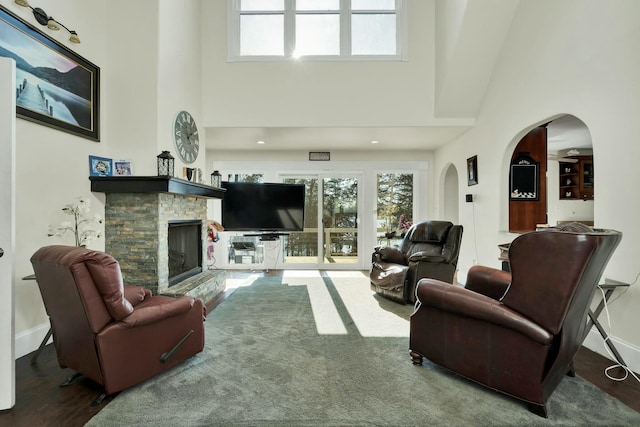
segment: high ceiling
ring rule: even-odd
[[[408,126],[386,126],[384,122],[374,127],[211,127],[206,128],[207,148],[213,150],[256,150],[260,141],[264,141],[259,150],[272,151],[301,150],[305,151],[414,150],[434,150],[454,140],[473,127],[503,45],[508,35],[518,2],[468,2],[460,0],[436,0],[436,59],[446,58],[444,65],[434,66],[437,97],[434,101],[434,117],[424,119],[430,125]],[[591,148],[590,134],[584,123],[572,116],[564,116],[553,121],[548,127],[549,152],[556,152],[576,148]],[[460,19],[448,19],[454,14]]]
[[[321,151],[382,150],[433,150],[453,140],[468,130],[468,127],[458,126],[433,126],[429,127],[350,127],[334,128],[302,127],[298,128],[288,127],[222,128],[207,128],[207,134],[208,148],[216,150],[256,150],[258,141],[263,141],[262,149],[272,151],[297,150]],[[378,141],[375,145],[372,141]]]

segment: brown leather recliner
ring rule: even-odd
[[[408,230],[399,249],[385,246],[376,246],[372,255],[372,265],[370,273],[370,281],[372,290],[381,295],[390,299],[404,304],[415,301],[415,287],[418,280],[425,277],[437,279],[445,282],[452,283],[455,275],[460,248],[463,229],[462,225],[455,225],[447,221],[426,221],[414,225]]]
[[[603,271],[622,237],[621,232],[610,230],[597,230],[589,232],[548,231],[531,232],[517,237],[510,245],[509,254],[511,273],[476,265],[469,270],[465,288],[450,285],[436,280],[424,279],[418,283],[416,309],[410,319],[410,353],[414,364],[420,365],[424,357],[458,374],[495,390],[527,402],[531,411],[547,417],[546,403],[566,373],[573,374],[572,361],[588,332],[587,319],[589,306]]]
[[[206,313],[201,300],[186,296],[175,298],[163,296],[152,296],[150,290],[136,286],[124,286],[118,261],[106,253],[77,247],[55,245],[41,248],[31,258],[37,281],[52,328],[54,343],[60,368],[69,368],[103,386],[106,392],[93,403],[100,403],[105,396],[122,390],[145,380],[202,351],[204,346],[204,320]]]

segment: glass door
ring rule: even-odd
[[[291,233],[283,239],[283,252],[282,261],[289,268],[297,263],[300,267],[337,269],[341,268],[352,268],[359,263],[358,242],[359,213],[358,209],[359,177],[354,175],[330,176],[315,176],[285,177],[281,182],[302,184],[306,186],[304,231]]]

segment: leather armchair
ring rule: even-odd
[[[119,264],[113,257],[105,253],[78,247],[53,245],[41,248],[31,258],[36,278],[52,328],[54,343],[60,367],[71,369],[103,386],[106,392],[93,403],[99,404],[105,396],[122,390],[145,380],[202,351],[204,347],[204,321],[206,313],[201,300],[186,296],[175,298],[163,296],[152,296],[150,290],[136,286],[124,286]]]
[[[434,278],[445,282],[452,283],[456,270],[463,229],[462,225],[455,225],[447,221],[426,221],[413,225],[407,232],[399,249],[385,246],[376,246],[372,255],[372,266],[370,272],[370,278],[371,288],[377,293],[392,300],[405,304],[415,302],[415,287],[418,280],[425,277]]]
[[[546,402],[565,375],[573,373],[572,361],[588,332],[587,318],[589,306],[603,271],[622,236],[620,232],[609,230],[578,232],[552,230],[533,232],[518,236],[511,244],[509,250],[511,273],[476,265],[470,269],[465,287],[453,286],[433,279],[423,279],[418,282],[416,308],[410,319],[410,353],[414,364],[420,365],[424,357],[462,376],[527,403],[531,411],[547,417]]]

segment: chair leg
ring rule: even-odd
[[[529,403],[528,406],[529,411],[539,416],[544,418],[548,418],[548,412],[547,408],[545,404],[537,404]]]
[[[410,355],[412,359],[412,363],[415,365],[420,366],[422,366],[423,358],[419,353],[412,351],[410,351]]]
[[[576,376],[575,368],[573,362],[574,361],[572,361],[566,374],[567,376],[574,377]]]
[[[91,403],[92,408],[93,407],[98,406],[102,404],[104,400],[107,396],[106,392],[101,394]]]
[[[76,380],[82,376],[82,374],[77,372],[76,372],[65,380],[64,382],[59,385],[59,387],[66,387],[73,384]]]

